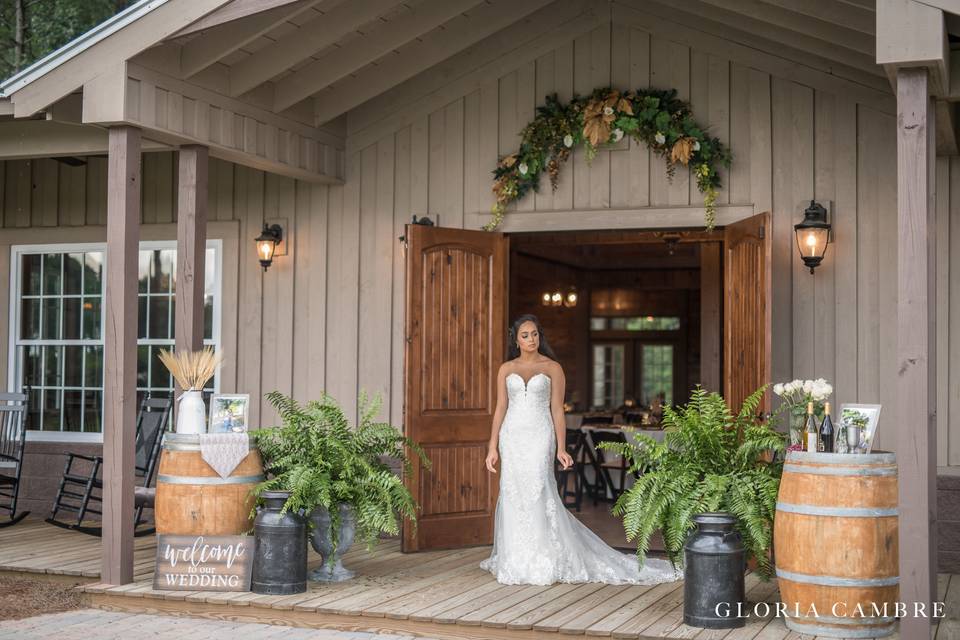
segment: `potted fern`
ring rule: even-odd
[[[283,509],[305,513],[311,524],[311,542],[325,562],[309,576],[312,580],[339,581],[353,577],[353,572],[343,568],[341,558],[357,536],[372,550],[381,533],[400,534],[401,519],[406,518],[415,526],[417,504],[402,480],[412,472],[407,450],[416,454],[427,469],[430,463],[419,445],[401,434],[395,426],[374,419],[380,408],[379,396],[370,403],[362,392],[360,399],[360,420],[352,427],[341,408],[329,395],[303,405],[276,391],[266,396],[283,421],[279,427],[262,429],[252,432],[261,453],[268,478],[253,490],[258,499],[264,492],[280,490],[290,492]],[[384,457],[400,459],[404,477],[397,476],[384,461]]]
[[[708,393],[698,386],[685,406],[664,408],[663,424],[666,432],[662,443],[642,434],[637,435],[637,443],[603,443],[599,446],[625,456],[632,472],[641,473],[634,485],[620,496],[612,510],[615,515],[622,516],[628,540],[636,540],[638,557],[643,563],[654,530],[661,529],[668,557],[676,565],[682,562],[684,542],[695,526],[694,516],[702,513],[727,512],[735,516],[746,554],[755,558],[758,574],[766,581],[772,576],[771,560],[772,528],[782,467],[782,454],[785,444],[783,435],[755,417],[766,386],[757,390],[744,401],[739,413],[734,415],[718,393]]]

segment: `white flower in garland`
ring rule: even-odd
[[[784,394],[784,384],[780,383],[778,383],[774,385],[773,389],[774,393],[778,396],[783,396]]]
[[[518,166],[519,171],[522,175],[526,175],[529,169],[527,164],[525,163],[520,163],[519,168]]]
[[[613,131],[613,142],[619,142],[624,136],[624,131],[618,128]]]
[[[694,151],[699,151],[701,147],[699,141],[697,141],[695,140],[693,144],[692,149]]]
[[[657,132],[654,137],[657,144],[662,145],[665,143],[666,139],[664,134],[660,132]]]
[[[564,136],[563,140],[563,144],[568,148],[572,147],[574,142],[573,136],[570,134],[568,134]]]
[[[603,113],[607,116],[613,115],[614,111],[612,107],[606,106],[608,107],[604,107]]]

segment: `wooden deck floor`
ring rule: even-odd
[[[651,586],[619,586],[596,584],[560,584],[549,586],[508,586],[499,584],[476,564],[489,554],[489,547],[402,554],[396,540],[385,541],[371,554],[357,544],[347,555],[344,565],[358,572],[357,578],[337,585],[310,584],[306,593],[289,596],[266,596],[249,593],[179,592],[152,590],[153,537],[137,539],[137,580],[132,584],[116,588],[94,582],[81,586],[94,606],[107,609],[197,616],[243,622],[257,621],[308,627],[407,634],[456,640],[470,638],[556,640],[558,634],[620,638],[695,638],[699,640],[792,640],[809,637],[789,632],[781,620],[771,617],[750,619],[744,628],[724,631],[707,631],[682,624],[682,582]],[[0,570],[84,577],[99,575],[99,540],[34,521],[0,531]],[[934,636],[939,640],[960,639],[960,576],[939,575],[939,599],[946,601],[947,616]],[[747,594],[750,602],[777,602],[776,582],[761,583],[754,575],[747,575]],[[311,553],[311,566],[319,564],[319,557]]]
[[[39,519],[28,518],[19,524],[0,530],[0,571],[9,574],[30,574],[74,579],[79,582],[97,581],[100,577],[101,538],[67,530],[50,525]],[[134,569],[136,578],[141,579],[152,576],[155,560],[156,541],[153,535],[135,539]]]

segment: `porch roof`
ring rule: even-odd
[[[686,0],[681,3],[647,0],[143,0],[0,84],[0,113],[101,126],[125,122],[142,128],[145,138],[169,145],[202,144],[210,147],[210,155],[278,173],[319,182],[343,181],[345,140],[364,124],[364,116],[348,119],[347,114],[366,102],[392,102],[400,84],[434,67],[443,81],[453,80],[463,67],[439,64],[452,58],[480,60],[492,47],[501,51],[512,44],[494,36],[523,20],[533,29],[541,17],[562,10],[577,20],[587,14],[606,15],[618,4],[658,14],[731,39],[875,91],[891,92],[883,67],[876,63],[876,3],[833,0]]]

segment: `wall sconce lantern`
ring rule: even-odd
[[[259,261],[265,272],[272,263],[277,246],[282,240],[282,228],[277,224],[267,225],[265,222],[261,234],[255,239]]]
[[[814,274],[814,269],[819,266],[824,256],[829,240],[831,226],[827,219],[827,210],[816,201],[811,200],[810,205],[804,212],[804,217],[803,221],[795,225],[796,238],[801,257],[805,265],[810,268],[810,273]]]

